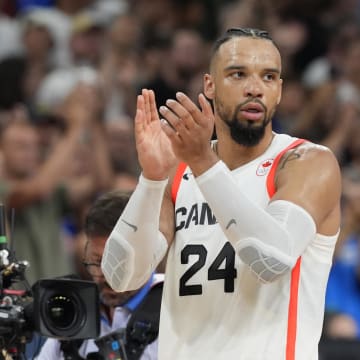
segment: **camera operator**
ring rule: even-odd
[[[85,221],[85,233],[87,238],[87,242],[85,246],[83,263],[88,272],[99,287],[101,307],[101,324],[100,337],[120,329],[124,329],[131,324],[135,314],[139,314],[138,308],[144,308],[143,304],[150,295],[156,284],[163,282],[163,274],[153,274],[146,284],[141,288],[135,291],[129,291],[121,293],[116,293],[106,282],[100,266],[105,243],[117,220],[127,204],[130,194],[118,191],[114,191],[103,195],[96,200],[87,213]],[[62,342],[57,339],[47,339],[37,359],[42,360],[75,359],[97,358],[103,359],[103,357],[95,357],[99,350],[94,339],[85,340],[80,344],[75,341],[71,342]],[[157,359],[157,339],[148,344],[140,344],[141,349],[139,354],[134,357],[127,356],[123,359],[130,359],[153,360]],[[157,309],[155,314],[147,314],[157,318],[157,327],[160,308],[160,295],[159,297]],[[72,348],[72,352],[77,354],[68,354],[69,348]],[[150,311],[153,311],[153,300]],[[65,348],[63,344],[70,345]],[[156,339],[158,329],[156,329]],[[126,352],[128,350],[125,345]]]

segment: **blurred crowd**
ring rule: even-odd
[[[31,284],[37,279],[83,271],[79,261],[84,240],[82,230],[84,215],[90,204],[102,193],[113,189],[132,190],[136,184],[139,173],[133,134],[133,121],[137,96],[143,87],[154,89],[158,106],[182,90],[196,101],[198,93],[202,91],[202,76],[207,70],[211,42],[222,32],[231,27],[255,27],[268,30],[280,49],[283,59],[283,96],[274,118],[274,129],[328,146],[337,155],[343,174],[343,222],[327,291],[324,337],[360,340],[360,0],[73,0],[0,0],[0,199],[13,214],[11,238],[17,257],[31,262],[26,274]]]

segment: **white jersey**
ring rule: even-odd
[[[226,238],[199,189],[189,168],[185,164],[183,172],[179,171],[174,179],[173,194],[175,205],[176,227],[176,235],[168,256],[161,312],[159,343],[159,360],[210,360],[313,360],[318,359],[318,343],[322,329],[325,291],[337,236],[330,237],[318,234],[307,248],[292,271],[275,282],[268,284],[260,283],[249,269],[240,259]],[[287,135],[277,134],[266,152],[256,159],[232,171],[233,175],[241,189],[260,206],[265,208],[274,192],[274,176],[276,167],[282,154],[291,147],[297,146],[301,141]],[[221,183],[218,190],[221,194]]]

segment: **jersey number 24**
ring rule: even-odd
[[[235,266],[235,251],[229,242],[226,242],[208,269],[208,280],[224,280],[224,292],[234,292],[234,280],[237,276],[237,272]],[[179,295],[181,296],[196,295],[202,295],[202,284],[188,284],[189,279],[195,275],[201,268],[203,268],[206,262],[207,250],[202,244],[190,244],[185,246],[181,253],[181,264],[188,264],[190,256],[194,255],[198,257],[196,262],[186,270],[186,272],[181,276],[180,280]]]

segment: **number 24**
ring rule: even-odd
[[[237,272],[235,268],[235,251],[229,242],[226,242],[208,269],[208,280],[213,280],[224,279],[224,292],[234,292],[234,280],[237,276]],[[195,284],[191,285],[187,284],[188,280],[205,265],[207,253],[207,249],[202,244],[192,244],[190,245],[186,245],[181,252],[181,264],[188,264],[190,255],[197,255],[198,257],[197,261],[184,273],[180,279],[179,296],[197,295],[202,295],[202,284]],[[225,267],[220,269],[220,266],[225,260]]]

